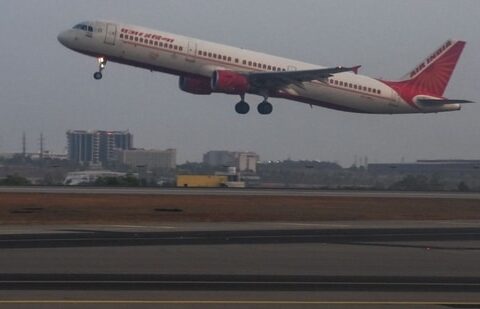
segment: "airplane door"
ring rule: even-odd
[[[117,31],[116,26],[115,24],[108,23],[106,29],[106,33],[105,42],[106,44],[115,45],[116,31]]]
[[[193,41],[188,41],[187,53],[186,60],[187,61],[191,62],[195,62],[195,57],[197,49],[197,43]]]

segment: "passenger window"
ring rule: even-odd
[[[161,42],[159,42],[159,47],[163,47],[163,43]]]
[[[172,49],[173,47],[172,43],[171,45],[170,43],[169,48]]]
[[[230,57],[228,57],[227,61],[231,62],[232,60],[232,58]]]
[[[149,41],[150,45],[153,45],[153,43],[154,45],[153,40],[151,40]]]
[[[376,91],[378,92],[376,93],[381,94],[381,91],[379,90]]]
[[[158,46],[158,42],[156,41],[154,41],[154,45],[157,46]]]
[[[208,57],[212,57],[212,53],[210,51],[208,54]]]
[[[235,58],[235,63],[239,63],[239,59],[237,58]]]
[[[271,68],[271,65],[268,65],[267,68],[269,70],[271,70],[272,66]]]
[[[274,65],[272,68],[273,71],[276,71],[276,67]]]
[[[371,88],[367,88],[369,89],[366,91],[371,92]]]
[[[92,26],[88,26],[88,30],[89,32],[93,32],[93,27]]]
[[[133,38],[135,37],[131,36],[128,38],[132,41],[135,39]]]
[[[338,80],[336,80],[334,81],[335,85],[338,85]]]
[[[246,60],[243,60],[242,63],[244,65],[248,64],[247,63]]]
[[[250,61],[248,61],[248,66],[252,66],[252,62]]]
[[[135,42],[138,42],[138,37],[135,37]]]
[[[123,34],[120,34],[119,38],[120,37],[122,40],[123,38]]]
[[[143,38],[141,38],[139,39],[140,43],[143,43]]]

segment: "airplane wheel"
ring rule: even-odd
[[[249,105],[245,102],[243,101],[239,101],[235,106],[235,111],[240,114],[246,114],[248,113],[250,109]]]
[[[98,80],[102,79],[102,73],[100,72],[95,72],[93,76],[94,76],[94,79]]]
[[[264,101],[258,105],[257,108],[258,112],[263,115],[271,114],[273,108],[272,104],[266,101]]]

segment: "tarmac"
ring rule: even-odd
[[[309,222],[177,223],[158,225],[77,225],[1,226],[0,234],[0,307],[5,308],[43,308],[77,306],[84,308],[242,308],[396,308],[480,308],[480,221],[448,221],[371,221]]]

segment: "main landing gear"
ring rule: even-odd
[[[257,107],[258,112],[263,115],[267,115],[272,113],[273,108],[272,104],[268,102],[266,96],[264,99]],[[244,100],[244,95],[241,95],[241,99],[235,106],[235,111],[240,114],[246,114],[249,112],[250,108],[249,104]]]
[[[271,103],[270,103],[265,99],[264,101],[260,103],[257,107],[258,112],[263,115],[267,115],[272,113],[273,107]]]
[[[244,94],[241,95],[241,99],[235,106],[235,111],[240,114],[246,114],[249,112],[250,108],[248,104],[248,103],[245,102],[244,98]]]
[[[104,57],[100,57],[96,60],[98,60],[99,67],[99,71],[95,72],[93,76],[94,78],[94,79],[98,80],[102,79],[103,75],[102,76],[102,71],[105,69],[107,61]]]

